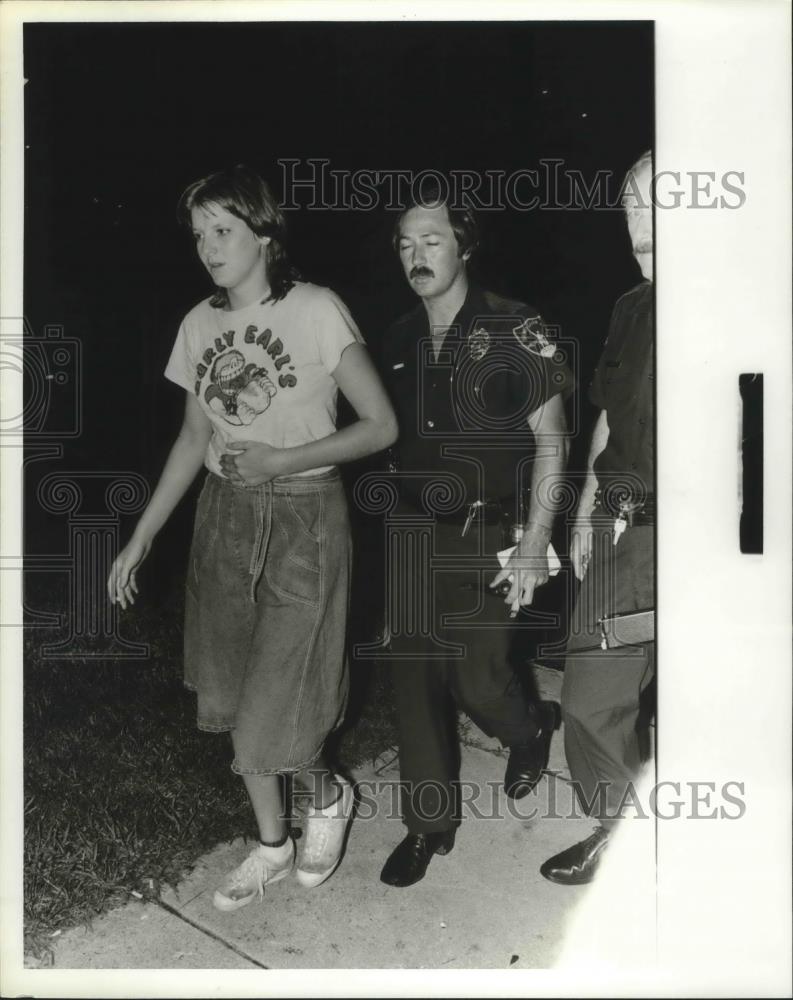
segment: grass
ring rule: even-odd
[[[195,726],[195,697],[182,686],[181,599],[175,596],[154,609],[141,603],[125,618],[124,638],[150,644],[150,658],[144,661],[47,660],[41,657],[41,645],[59,639],[52,629],[29,629],[25,641],[24,694],[24,783],[25,805],[24,887],[25,948],[28,955],[46,963],[53,931],[87,922],[100,913],[129,899],[132,892],[157,896],[160,884],[178,882],[201,855],[218,844],[241,835],[256,836],[253,818],[241,781],[230,771],[231,751],[229,736],[199,732]],[[336,753],[342,766],[352,767],[376,756],[395,742],[392,701],[384,668],[360,664],[354,667],[351,708],[344,730],[338,735]],[[39,610],[64,606],[52,591],[35,603]]]

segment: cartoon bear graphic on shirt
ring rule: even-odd
[[[211,380],[204,393],[205,402],[215,412],[221,415],[229,423],[236,425],[249,425],[259,415],[267,410],[277,390],[265,369],[252,363],[246,364],[244,356],[237,350],[230,350],[217,358],[210,374]]]

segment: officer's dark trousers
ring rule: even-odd
[[[398,716],[402,818],[411,834],[448,830],[460,816],[459,751],[455,707],[461,707],[486,734],[497,737],[504,746],[523,744],[535,736],[538,728],[536,698],[526,694],[513,668],[517,628],[502,598],[487,592],[487,585],[499,570],[495,552],[502,547],[501,527],[473,525],[464,539],[459,525],[434,524],[434,537],[424,529],[404,528],[405,536],[392,545],[389,580],[393,662],[392,672]],[[451,568],[438,568],[437,561],[446,557],[459,561]],[[482,566],[475,565],[481,551]]]
[[[575,651],[599,641],[598,619],[606,615],[654,608],[654,555],[652,526],[628,528],[614,547],[610,528],[597,531],[590,565],[581,585],[571,625],[562,695],[562,709],[565,732],[565,754],[582,810],[608,828],[619,818],[620,807],[631,801],[632,784],[647,753],[646,700],[654,691],[655,643],[606,650]]]

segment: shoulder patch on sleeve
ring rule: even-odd
[[[545,326],[540,316],[536,315],[525,319],[517,326],[513,328],[513,334],[522,348],[532,354],[546,358],[552,358],[556,351],[555,345],[548,339]]]

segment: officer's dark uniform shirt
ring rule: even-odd
[[[422,489],[432,480],[432,473],[457,476],[464,486],[466,504],[478,499],[513,500],[528,483],[533,437],[527,423],[528,416],[554,395],[571,392],[574,384],[564,351],[549,341],[540,315],[530,307],[469,286],[467,297],[445,336],[437,361],[434,354],[428,317],[423,302],[395,323],[386,334],[383,350],[384,370],[400,425],[398,449],[402,472],[427,474],[403,477],[402,498],[421,509]]]
[[[607,445],[594,464],[599,486],[603,488],[625,476],[640,478],[647,494],[653,494],[654,485],[654,431],[653,300],[653,284],[645,281],[618,299],[613,311],[607,340],[590,388],[589,398],[598,408],[606,410],[609,432]]]

